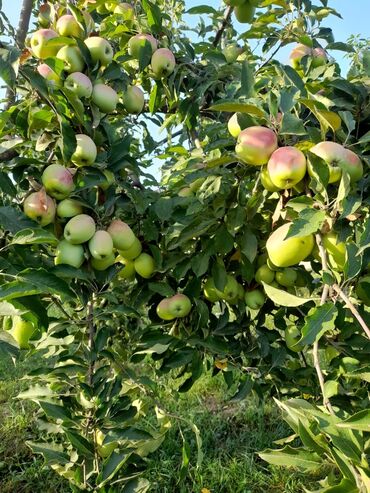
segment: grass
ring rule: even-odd
[[[163,408],[182,419],[173,421],[173,425],[160,449],[148,461],[145,475],[151,482],[150,493],[202,493],[232,493],[301,493],[304,487],[312,487],[315,478],[293,471],[270,466],[258,458],[257,452],[273,445],[273,441],[290,434],[290,430],[282,420],[277,409],[271,405],[261,406],[251,399],[238,403],[228,403],[226,388],[221,376],[201,378],[187,394],[178,394],[173,388],[173,382],[168,382],[168,392],[162,396]],[[50,469],[44,468],[42,459],[32,454],[25,441],[37,438],[33,404],[14,399],[18,392],[27,386],[20,378],[31,368],[37,366],[37,358],[20,362],[15,368],[10,361],[0,361],[0,493],[66,493],[70,490],[66,482]],[[185,420],[195,423],[200,431],[204,456],[200,467],[196,468],[197,452],[195,435]],[[186,442],[190,461],[188,469],[180,481],[181,471],[183,438]]]

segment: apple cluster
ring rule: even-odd
[[[163,299],[157,306],[156,311],[158,316],[165,321],[169,321],[173,320],[177,318],[183,318],[187,316],[190,312],[192,307],[190,299],[184,294],[179,293],[171,297]]]

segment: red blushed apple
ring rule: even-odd
[[[71,36],[81,38],[83,37],[84,33],[83,29],[73,15],[67,14],[59,18],[56,24],[56,29],[60,36],[67,36],[65,37]]]
[[[92,95],[92,99],[93,103],[97,106],[102,113],[110,113],[114,111],[118,102],[118,96],[115,90],[109,86],[104,84],[96,84],[93,88]]]
[[[308,56],[312,57],[312,67],[318,67],[326,63],[328,58],[326,53],[324,49],[319,47],[315,48],[312,48],[302,44],[298,44],[291,52],[290,57],[291,64],[295,69],[299,68],[301,60],[304,56]]]
[[[62,200],[68,197],[74,190],[75,186],[74,187],[73,177],[71,173],[68,169],[61,165],[56,164],[52,164],[47,167],[44,171],[42,175],[42,182],[44,186],[47,193],[58,200]]]
[[[151,66],[153,73],[156,78],[164,78],[171,74],[174,70],[176,63],[175,58],[173,54],[169,49],[165,48],[161,48],[156,50],[152,56],[151,62]]]
[[[342,172],[342,170],[346,171],[349,175],[352,183],[360,180],[363,175],[363,166],[361,161],[357,154],[338,143],[327,141],[319,143],[310,149],[310,152],[320,157],[328,164],[330,173],[329,178],[329,183],[334,183],[340,180]],[[308,164],[308,171],[311,176],[313,174],[312,165]]]
[[[268,128],[260,126],[252,126],[241,131],[238,138],[235,150],[237,157],[242,161],[248,164],[253,165],[261,166],[267,163],[271,155],[277,148],[278,144],[275,132]]]
[[[54,200],[46,194],[45,190],[42,189],[38,192],[31,193],[25,200],[23,206],[24,212],[26,216],[33,220],[37,222],[42,226],[45,226],[53,222],[55,217],[56,209]]]
[[[112,47],[109,42],[105,39],[100,37],[93,36],[86,39],[85,44],[89,50],[91,58],[94,63],[98,63],[99,62],[101,66],[106,66],[110,64],[113,58],[113,51]]]
[[[300,181],[302,180],[306,173],[307,168],[306,163],[306,159],[302,151],[294,147],[286,146],[287,147],[282,147],[274,151],[268,162],[267,168],[269,177],[273,185],[281,189],[289,189],[296,185]]]
[[[86,75],[80,72],[74,72],[69,75],[66,79],[64,83],[64,87],[76,94],[76,96],[80,98],[83,97],[89,98],[91,96],[93,88],[91,81]]]
[[[140,113],[143,109],[145,103],[143,90],[136,86],[128,86],[123,96],[123,104],[127,112],[132,114],[136,114]]]
[[[151,48],[152,55],[157,49],[157,41],[152,35],[148,34],[138,34],[132,37],[131,37],[128,43],[128,51],[130,55],[134,58],[139,59],[141,53],[147,46]]]
[[[38,73],[47,81],[48,85],[52,86],[53,87],[59,87],[61,86],[61,82],[60,78],[48,65],[43,63],[44,64],[40,64],[37,68]]]
[[[59,36],[54,30],[50,29],[40,29],[33,34],[31,38],[30,44],[33,55],[38,58],[43,59],[55,56],[61,46],[55,45],[48,46],[48,41]]]

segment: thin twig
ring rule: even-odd
[[[340,297],[345,303],[347,307],[351,312],[353,315],[357,320],[365,332],[368,338],[370,339],[370,330],[366,323],[359,313],[356,308],[342,290],[337,284],[335,284],[331,287],[337,292]]]
[[[64,308],[62,304],[59,299],[55,296],[52,296],[52,299],[53,301],[67,318],[67,319],[72,320],[74,320],[73,319]]]
[[[92,381],[94,370],[94,361],[91,357],[91,355],[94,349],[95,323],[94,325],[94,310],[93,297],[92,300],[88,303],[87,310],[86,324],[88,331],[88,345],[90,353],[90,360],[88,371],[88,381],[90,386],[92,385]]]
[[[218,44],[221,39],[224,32],[226,28],[230,21],[231,16],[234,9],[231,5],[226,9],[225,14],[223,20],[218,30],[212,43],[215,48]]]
[[[277,48],[273,51],[269,58],[262,63],[260,67],[256,70],[255,75],[257,75],[261,70],[264,67],[271,61],[280,49],[282,47],[282,43],[280,43]]]

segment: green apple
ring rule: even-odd
[[[48,85],[51,87],[58,88],[62,85],[60,77],[46,64],[45,63],[41,64],[37,67],[37,69],[38,73],[46,80]]]
[[[342,272],[344,268],[346,261],[346,246],[344,242],[338,242],[338,238],[335,232],[332,231],[322,236],[322,242],[325,249],[328,255],[328,259],[331,266],[340,272]]]
[[[105,258],[100,260],[93,257],[91,259],[91,264],[94,269],[98,271],[104,271],[108,269],[110,267],[115,264],[116,260],[115,254],[113,252],[112,254]]]
[[[38,192],[34,192],[27,196],[23,204],[23,209],[26,216],[33,220],[37,222],[42,226],[45,226],[53,222],[55,218],[56,208],[54,200],[46,194],[45,190],[42,189]]]
[[[84,31],[77,21],[73,15],[67,14],[59,18],[56,24],[56,30],[60,36],[69,37],[69,36],[81,38],[84,36]]]
[[[184,294],[178,293],[168,299],[169,303],[168,306],[169,312],[173,314],[175,318],[183,318],[187,316],[190,312],[192,307],[190,299]]]
[[[155,270],[155,262],[152,256],[146,253],[142,253],[134,260],[135,270],[140,276],[146,279],[149,279],[153,274]]]
[[[267,264],[263,264],[265,265],[260,266],[256,272],[255,275],[255,279],[257,283],[262,284],[262,282],[269,284],[274,281],[275,277],[275,272],[269,268]]]
[[[88,98],[92,95],[93,87],[91,81],[86,75],[80,72],[76,72],[69,74],[64,83],[64,87],[74,93],[77,97],[81,98],[83,97]]]
[[[128,51],[131,56],[136,59],[139,60],[143,53],[148,51],[152,55],[157,49],[157,41],[152,35],[148,34],[137,34],[129,39],[128,46]]]
[[[95,64],[99,62],[101,66],[105,66],[109,65],[112,61],[113,57],[113,51],[112,47],[108,41],[103,38],[94,36],[86,39],[85,44],[89,50],[92,60]]]
[[[103,170],[103,174],[105,175],[105,181],[99,185],[100,188],[105,191],[106,190],[112,185],[115,183],[115,175],[112,171],[105,169],[107,170]]]
[[[274,185],[271,180],[268,170],[267,166],[263,166],[261,169],[260,177],[262,186],[268,191],[271,192],[275,192],[280,190],[280,188]]]
[[[71,218],[79,214],[83,214],[83,208],[81,203],[76,200],[67,198],[58,203],[57,208],[57,213],[58,217],[63,218]]]
[[[46,191],[48,194],[58,200],[62,200],[66,198],[73,192],[75,188],[72,174],[68,169],[61,165],[56,164],[52,164],[47,167],[44,171],[41,178]]]
[[[36,329],[35,323],[29,318],[25,314],[20,316],[14,316],[12,320],[12,325],[11,334],[18,344],[21,349],[25,349],[29,348],[29,341]]]
[[[86,214],[80,214],[75,216],[68,221],[64,229],[64,236],[66,240],[73,244],[81,244],[86,242],[90,240],[93,236],[95,234],[96,228],[94,219],[90,216]]]
[[[256,289],[253,290],[245,292],[245,302],[247,306],[251,309],[256,310],[260,309],[263,305],[265,301],[265,297],[264,293],[260,290]]]
[[[285,330],[285,336],[284,334],[286,344],[289,349],[294,352],[299,352],[303,350],[304,346],[302,345],[297,344],[298,342],[301,338],[301,333],[299,329],[294,325],[290,325],[292,326],[288,326]]]
[[[237,138],[242,130],[239,124],[238,119],[238,114],[236,113],[234,113],[230,118],[228,121],[228,130],[231,135],[235,138]]]
[[[84,134],[76,134],[76,149],[73,154],[70,160],[77,166],[85,166],[92,165],[95,161],[97,154],[97,149],[95,144],[93,140],[88,136]]]
[[[246,2],[241,5],[235,7],[234,12],[236,19],[241,23],[252,23],[253,21],[254,16],[255,12],[255,7],[248,2],[248,0]]]
[[[238,283],[234,277],[230,275],[227,275],[227,281],[225,286],[224,289],[221,294],[222,298],[226,301],[231,302],[235,301],[237,299],[239,290],[238,287]]]
[[[242,52],[243,54],[243,48],[240,47],[237,43],[233,42],[228,44],[223,48],[222,52],[228,64],[229,63],[234,63],[237,59]]]
[[[57,52],[56,57],[57,59],[62,61],[64,65],[64,70],[69,73],[78,72],[82,72],[85,64],[81,52],[77,46],[64,46]]]
[[[109,443],[104,443],[105,436],[101,430],[99,430],[96,434],[97,451],[100,456],[100,457],[105,458],[109,457],[118,446],[118,442],[117,441],[107,442]]]
[[[136,237],[129,225],[122,221],[117,219],[112,221],[107,230],[112,238],[114,247],[119,250],[124,251],[128,249],[133,246]],[[123,257],[129,259],[131,258],[122,254]]]
[[[251,165],[261,166],[267,163],[272,153],[277,149],[278,145],[276,134],[271,129],[260,126],[252,126],[240,131],[235,149],[236,154],[239,159],[244,162]]]
[[[357,281],[356,292],[356,293],[358,297],[366,306],[370,306],[370,277],[369,275],[361,278]]]
[[[310,235],[285,239],[290,227],[291,223],[286,223],[275,230],[268,239],[266,245],[267,252],[272,263],[278,267],[289,267],[298,264],[310,255],[314,246],[314,235]]]
[[[261,267],[263,265],[267,263],[268,257],[267,253],[263,253],[259,255],[258,254],[257,261],[257,267]]]
[[[294,147],[288,146],[284,147],[281,147],[273,152],[268,162],[267,168],[269,177],[273,185],[281,189],[290,189],[303,179],[306,173],[307,168],[306,163],[306,159],[302,151]]]
[[[92,97],[92,101],[99,109],[103,113],[112,113],[116,108],[118,101],[118,96],[115,90],[109,86],[104,84],[97,84],[93,86]]]
[[[122,101],[125,108],[128,113],[133,114],[138,114],[143,110],[145,102],[144,97],[144,93],[139,87],[135,86],[128,86],[126,90],[123,95]]]
[[[113,252],[113,242],[112,238],[108,232],[103,230],[99,230],[95,232],[95,233],[89,241],[88,245],[90,253],[94,258],[98,260],[102,260],[110,256]]]
[[[126,259],[130,260],[134,260],[135,259],[141,254],[142,250],[142,245],[139,239],[135,236],[133,244],[127,249],[119,249],[119,254]]]
[[[276,272],[275,277],[276,280],[281,286],[288,287],[286,288],[295,286],[297,278],[297,271],[291,268],[284,268],[283,270]]]
[[[56,55],[60,47],[61,46],[49,44],[48,41],[59,36],[54,30],[50,29],[40,29],[33,34],[30,41],[30,45],[32,53],[34,56],[40,59],[52,58]]]
[[[174,320],[176,318],[174,314],[170,311],[169,306],[169,298],[165,298],[167,299],[164,299],[157,305],[156,312],[159,318],[166,321]]]
[[[238,300],[244,300],[245,295],[245,291],[243,285],[242,286],[239,282],[238,284]]]
[[[203,287],[203,291],[205,298],[209,301],[213,303],[219,301],[222,297],[222,293],[218,290],[216,289],[213,278],[208,278],[205,283]]]
[[[63,264],[72,266],[78,268],[80,268],[83,263],[85,259],[84,250],[83,246],[78,244],[70,244],[67,240],[63,240],[59,242],[56,251],[56,255],[54,261],[55,265]]]
[[[152,56],[151,61],[151,66],[154,76],[159,79],[164,78],[170,75],[174,71],[176,64],[175,58],[172,52],[167,48],[160,48],[155,51]]]
[[[359,157],[352,151],[337,143],[328,141],[324,141],[319,143],[310,149],[311,152],[324,160],[329,167],[329,183],[334,183],[340,180],[343,169],[349,174],[351,182],[355,182],[361,179],[363,175],[363,166]],[[309,174],[312,175],[312,165],[309,164],[308,169]]]
[[[135,269],[134,262],[135,261],[124,258],[120,255],[116,258],[116,262],[117,262],[123,265],[123,268],[119,271],[118,276],[121,279],[133,280],[135,277]]]

